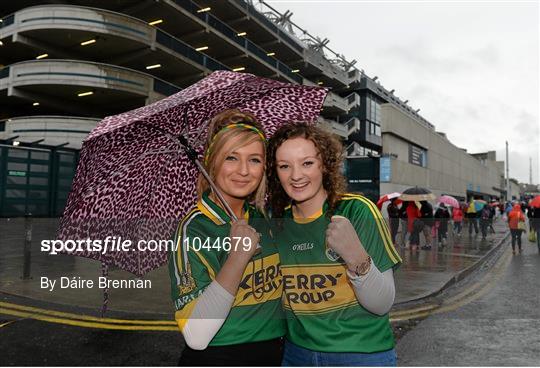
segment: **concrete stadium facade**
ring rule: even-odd
[[[325,102],[318,123],[342,139],[348,157],[363,157],[378,166],[380,156],[392,157],[392,182],[379,182],[379,177],[373,177],[372,183],[380,193],[415,185],[433,187],[436,192],[451,194],[462,197],[473,192],[496,196],[493,188],[500,186],[500,165],[486,165],[459,149],[435,132],[435,127],[404,101],[355,66],[356,61],[350,61],[328,48],[328,40],[314,37],[262,1],[258,10],[252,1],[236,0],[221,1],[199,0],[142,0],[135,2],[115,0],[92,0],[54,1],[19,0],[4,4],[0,12],[0,103],[4,107],[0,112],[0,140],[34,146],[41,144],[79,149],[88,132],[104,117],[148,104],[170,95],[190,85],[216,70],[236,70],[293,83],[331,87],[331,91]],[[417,150],[426,149],[428,158],[427,166],[409,165],[405,160],[407,147],[404,142],[414,142]]]

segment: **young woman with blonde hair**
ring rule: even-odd
[[[212,366],[217,365],[252,366],[279,365],[281,358],[281,337],[286,333],[280,303],[282,288],[279,273],[279,259],[276,248],[269,235],[268,226],[261,213],[266,192],[265,169],[265,150],[266,140],[261,126],[252,115],[236,110],[227,110],[214,117],[210,124],[204,159],[204,166],[239,221],[233,222],[203,176],[198,177],[198,203],[179,224],[174,238],[178,248],[170,254],[169,263],[172,297],[176,311],[175,318],[186,342],[179,364]],[[258,251],[257,244],[263,245]]]

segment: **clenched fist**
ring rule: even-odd
[[[260,241],[260,234],[243,219],[241,219],[231,224],[230,237],[232,242],[231,251],[229,257],[239,257],[245,260],[249,260],[252,256],[256,254],[258,250],[257,247]],[[238,242],[234,239],[238,237],[242,239]]]
[[[349,220],[342,216],[332,216],[331,221],[326,231],[326,238],[327,246],[339,254],[348,266],[353,269],[358,264],[362,263],[367,259],[368,255],[363,246],[353,226]]]

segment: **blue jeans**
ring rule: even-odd
[[[282,366],[354,366],[358,367],[363,366],[397,366],[397,359],[395,349],[382,352],[372,353],[337,353],[317,352],[300,347],[286,340],[284,350]]]

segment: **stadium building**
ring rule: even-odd
[[[409,119],[434,132],[434,126],[419,115],[413,108],[382,86],[376,77],[370,78],[350,60],[328,48],[328,40],[316,37],[292,22],[290,12],[281,13],[262,1],[158,0],[123,1],[119,0],[55,1],[18,0],[4,3],[0,12],[0,149],[0,216],[12,216],[31,212],[36,215],[55,216],[61,214],[83,139],[103,117],[149,104],[177,92],[216,70],[240,71],[293,83],[331,87],[331,91],[324,104],[319,124],[341,138],[351,159],[348,168],[351,189],[364,192],[374,199],[379,195],[380,157],[383,153],[383,106],[390,106],[404,119]]]

